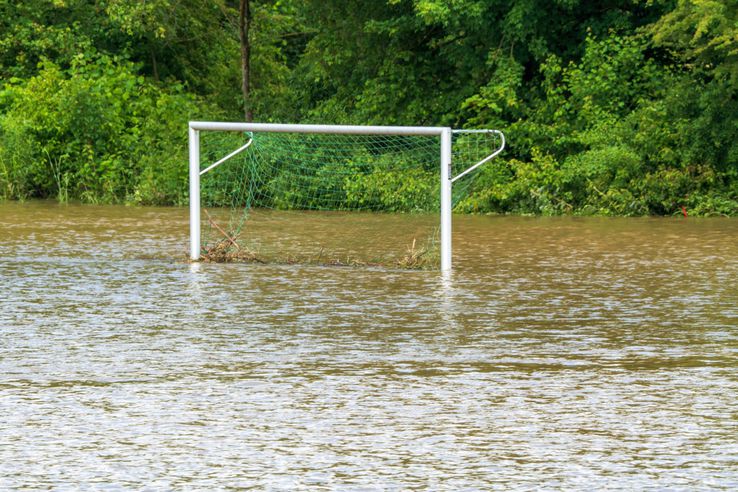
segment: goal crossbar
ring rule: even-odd
[[[250,142],[201,171],[199,131],[256,132],[318,134],[420,136],[437,136],[440,140],[440,235],[441,271],[449,271],[452,266],[452,246],[451,241],[452,219],[452,186],[455,181],[471,172],[500,154],[505,146],[504,135],[497,130],[454,130],[448,127],[396,126],[315,125],[260,123],[190,121],[189,126],[190,227],[190,259],[197,262],[201,256],[201,229],[200,176],[248,147]],[[452,149],[454,133],[476,133],[478,132],[495,133],[501,137],[501,145],[486,157],[456,176],[452,178]]]
[[[370,135],[401,135],[440,136],[446,130],[450,131],[450,128],[440,127],[385,126],[325,125],[293,124],[253,123],[229,122],[210,122],[192,121],[189,129],[200,130],[223,131],[258,132],[291,133],[331,134]]]

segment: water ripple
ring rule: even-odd
[[[738,289],[738,224],[733,220],[456,218],[456,271],[447,277],[430,272],[288,266],[188,265],[177,260],[186,243],[186,210],[69,206],[0,204],[0,281],[5,290],[0,313],[0,489],[62,489],[159,490],[182,489],[448,490],[615,489],[726,490],[738,488],[738,371]],[[351,222],[347,219],[331,227],[350,238]]]

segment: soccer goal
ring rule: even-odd
[[[501,153],[506,145],[504,135],[499,130],[456,130],[445,127],[311,125],[192,121],[189,125],[190,259],[198,262],[203,256],[203,211],[225,239],[236,245],[233,236],[241,226],[247,213],[240,213],[240,223],[225,230],[201,208],[202,202],[244,211],[271,208],[287,210],[391,211],[440,210],[439,264],[442,272],[452,268],[452,213],[455,184],[464,178],[473,178],[479,168]],[[208,184],[203,175],[220,172],[219,178]]]

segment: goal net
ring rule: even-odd
[[[443,259],[443,220],[438,222],[438,212],[447,214],[450,236],[450,211],[454,201],[462,197],[473,180],[477,168],[493,151],[502,150],[502,134],[494,131],[454,132],[445,128],[411,127],[363,127],[218,123],[192,122],[190,128],[191,231],[193,242],[190,255],[192,260],[389,265],[413,268],[439,267]],[[453,176],[464,177],[463,183],[452,187]]]

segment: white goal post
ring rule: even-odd
[[[200,176],[247,148],[250,142],[201,171],[200,161],[200,131],[253,132],[264,132],[318,134],[425,136],[437,136],[440,140],[440,239],[441,271],[449,271],[452,266],[452,189],[453,183],[501,153],[506,145],[504,135],[499,130],[457,130],[447,127],[372,126],[320,125],[218,122],[191,121],[189,125],[190,243],[190,259],[197,262],[201,257],[201,221]],[[486,157],[457,175],[452,177],[452,149],[454,133],[494,133],[500,137],[500,145]]]

